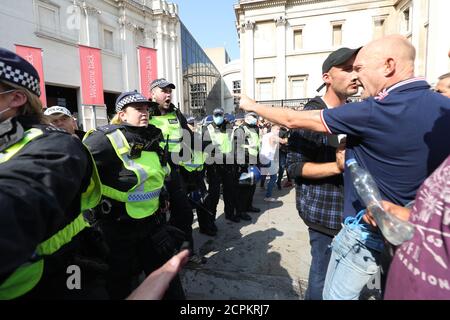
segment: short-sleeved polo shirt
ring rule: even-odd
[[[324,126],[330,134],[347,134],[346,159],[355,158],[360,165],[371,173],[379,188],[383,199],[387,200],[400,205],[404,205],[413,200],[417,190],[426,177],[432,173],[446,158],[450,153],[450,99],[442,95],[432,92],[428,83],[422,78],[413,78],[401,82],[382,92],[379,96],[370,98],[358,103],[352,103],[336,108],[323,110],[321,115]],[[349,170],[344,171],[344,217],[353,216],[364,207],[360,201],[352,182]]]

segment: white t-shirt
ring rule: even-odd
[[[262,174],[274,174],[278,172],[278,163],[279,155],[278,157],[279,138],[278,133],[270,132],[263,135],[262,140],[260,155],[262,164],[268,164],[270,161],[270,168],[267,168],[269,172]]]

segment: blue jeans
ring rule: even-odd
[[[324,300],[357,300],[361,292],[366,285],[379,271],[381,253],[384,246],[384,242],[381,235],[370,230],[368,224],[360,223],[361,213],[351,221],[345,221],[342,229],[331,243],[332,251],[325,281],[323,296]]]
[[[323,289],[328,266],[331,254],[330,246],[333,239],[333,237],[309,228],[308,227],[312,258],[309,272],[308,287],[305,294],[305,300],[322,300]]]
[[[265,196],[266,198],[271,197],[272,197],[272,194],[273,188],[277,180],[277,174],[273,174],[275,175],[270,175],[270,179],[268,184]]]

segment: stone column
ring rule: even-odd
[[[255,89],[254,66],[254,29],[255,23],[251,21],[248,21],[242,25],[241,30],[245,33],[241,33],[241,37],[245,37],[244,44],[244,55],[241,55],[243,70],[242,78],[243,82],[243,90],[242,92],[255,99]],[[242,42],[241,45],[242,48]]]
[[[163,76],[165,74],[164,61],[165,57],[164,56],[163,49],[164,51],[163,44],[163,37],[162,22],[160,18],[157,22],[156,42],[157,56],[158,76],[158,78]]]
[[[98,16],[101,12],[96,8],[88,5],[84,2],[80,3],[75,2],[73,5],[77,7],[80,11],[80,22],[79,43],[83,45],[95,47],[99,47]]]
[[[119,19],[121,48],[122,64],[123,90],[128,91],[134,89],[138,89],[139,85],[138,84],[139,82],[136,77],[138,76],[137,63],[137,54],[136,45],[134,41],[134,33],[139,27],[130,22],[128,18],[124,15],[126,11],[123,11],[123,15],[121,15]]]
[[[278,18],[274,19],[276,25],[277,47],[277,59],[276,57],[277,65],[277,69],[276,80],[277,88],[276,99],[286,99],[286,25],[287,21],[285,17],[281,16]]]

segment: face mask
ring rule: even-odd
[[[216,125],[221,125],[223,123],[224,119],[224,117],[222,116],[213,116],[213,120]]]
[[[0,93],[0,95],[6,94],[17,90],[14,89],[12,90],[8,90]],[[4,113],[10,110],[12,108],[10,107],[9,107],[4,110],[0,111],[0,116]],[[5,120],[1,120],[0,118],[0,123],[4,121]]]
[[[253,126],[256,125],[257,121],[257,119],[253,117],[250,117],[246,118],[246,123]]]

